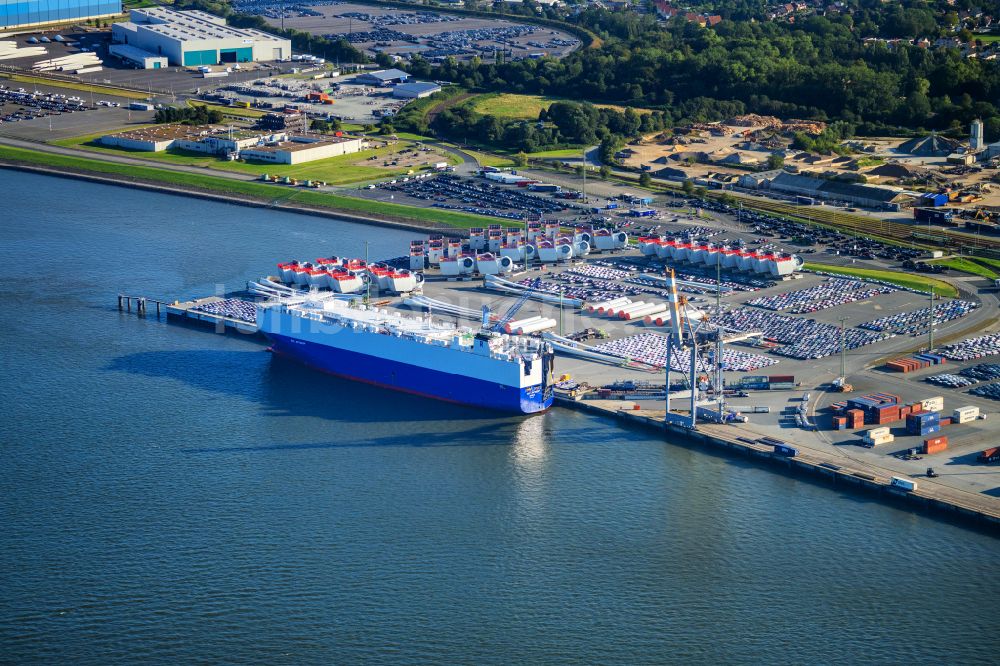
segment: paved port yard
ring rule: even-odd
[[[955,370],[978,363],[990,362],[990,358],[945,365],[903,375],[884,371],[876,362],[926,345],[926,337],[899,336],[848,352],[846,361],[848,376],[855,389],[851,394],[827,392],[826,387],[840,372],[840,353],[820,359],[799,360],[767,354],[764,350],[738,344],[727,348],[778,358],[780,363],[751,372],[726,372],[727,383],[732,384],[744,375],[794,375],[801,388],[793,391],[749,391],[749,397],[727,399],[729,406],[770,407],[769,414],[749,414],[750,423],[737,426],[713,426],[740,435],[744,431],[776,437],[829,459],[869,467],[886,475],[903,473],[921,482],[988,498],[1000,508],[1000,467],[975,463],[977,453],[1000,440],[1000,402],[970,395],[967,390],[948,389],[921,381],[922,376]],[[907,461],[893,455],[921,446],[923,437],[903,435],[903,421],[892,424],[896,441],[873,450],[859,446],[862,431],[831,431],[828,404],[872,392],[897,393],[906,403],[934,396],[944,396],[946,417],[955,407],[978,405],[988,419],[943,427],[940,434],[949,436],[950,446],[946,452]],[[927,307],[927,297],[921,294],[901,291],[804,315],[786,315],[809,318],[839,326],[841,318],[848,317],[848,327],[893,313]],[[568,374],[576,381],[598,386],[621,380],[632,380],[663,384],[664,373],[602,364],[594,361],[559,356],[556,367],[557,375]],[[481,281],[449,281],[430,277],[423,288],[426,296],[476,309],[485,303],[502,314],[517,298],[482,289]],[[654,330],[641,324],[587,315],[565,308],[563,312],[564,334],[589,328],[603,329],[614,339]],[[991,293],[983,306],[966,316],[934,329],[938,341],[967,330],[977,336],[996,316],[996,298]],[[801,279],[784,281],[756,292],[739,292],[723,296],[723,303],[735,306],[753,298],[821,285],[822,277],[806,273]],[[805,392],[811,393],[809,414],[820,430],[813,432],[796,427],[793,414]],[[518,312],[517,319],[538,315],[559,319],[559,306],[530,301]],[[707,309],[714,307],[715,296],[704,295],[692,306]],[[534,269],[513,279],[551,276],[554,271]],[[663,415],[661,402],[638,401],[638,405]],[[936,479],[924,478],[927,467],[934,467],[940,476]],[[677,410],[687,410],[686,400],[672,405]],[[598,260],[602,255],[591,255],[585,263]],[[592,340],[584,344],[596,345],[606,341]],[[672,381],[679,381],[680,375],[673,372]],[[976,298],[967,292],[964,298]]]
[[[446,8],[432,12],[455,20],[422,22],[417,20],[405,23],[384,25],[381,29],[375,22],[358,19],[359,14],[374,17],[429,11],[418,6],[404,10],[346,3],[329,6],[311,6],[302,4],[322,16],[285,17],[284,26],[318,35],[343,35],[357,47],[371,54],[380,51],[403,57],[413,53],[426,54],[430,47],[448,49],[450,45],[434,38],[444,32],[473,31],[471,38],[480,51],[454,55],[461,60],[477,55],[483,57],[503,48],[511,49],[515,58],[523,58],[532,53],[546,53],[559,58],[579,47],[579,40],[573,35],[541,26],[530,26],[518,22],[516,16],[506,20],[448,15]],[[530,33],[505,38],[501,30],[515,26],[526,26],[534,30]],[[413,37],[418,43],[396,37],[393,33],[399,33]],[[280,19],[268,18],[271,25],[281,25]],[[365,35],[380,38],[374,39],[359,39]],[[560,44],[549,44],[555,38]],[[530,41],[544,46],[532,46]],[[429,45],[428,38],[435,42]]]
[[[734,425],[699,424],[699,432],[714,437],[714,443],[733,447],[749,455],[773,459],[769,448],[738,440],[772,436],[800,448],[800,461],[776,461],[870,488],[883,490],[890,476],[902,474],[918,481],[920,493],[913,501],[941,501],[1000,518],[1000,466],[978,464],[975,459],[979,452],[1000,442],[1000,403],[970,395],[967,389],[949,389],[923,382],[926,375],[959,370],[978,363],[1000,362],[1000,356],[938,366],[904,375],[885,371],[881,361],[926,347],[926,338],[901,335],[848,352],[846,362],[848,378],[856,390],[849,394],[828,392],[830,381],[839,375],[840,353],[819,359],[797,360],[744,344],[727,345],[727,349],[775,358],[778,363],[756,370],[725,373],[730,387],[745,375],[793,375],[799,386],[795,390],[749,391],[746,397],[727,397],[728,407],[768,407],[769,413],[748,413],[750,423]],[[940,434],[950,438],[948,451],[916,460],[904,460],[897,455],[922,445],[922,437],[904,435],[901,422],[891,424],[896,441],[870,450],[859,445],[862,431],[831,431],[829,404],[871,392],[894,392],[906,403],[943,395],[945,417],[958,407],[977,405],[988,418],[965,424],[943,426]],[[884,316],[927,307],[926,295],[899,291],[807,314],[789,315],[786,311],[772,314],[804,319],[811,318],[837,326],[846,316],[848,327]],[[487,303],[495,313],[503,313],[518,297],[485,289],[481,279],[449,280],[429,272],[423,291],[427,297],[475,309]],[[663,384],[664,372],[560,356],[556,364],[556,375],[570,374],[574,381],[597,387],[623,380]],[[995,323],[997,312],[996,296],[992,292],[980,298],[964,284],[960,298],[979,300],[982,306],[961,318],[945,323],[934,330],[938,341],[982,335]],[[662,400],[583,401],[561,403],[639,422],[645,427],[655,427],[664,420]],[[585,344],[596,345],[655,330],[642,324],[582,314],[566,306],[561,317],[565,335],[588,328],[602,329],[610,340],[589,340]],[[825,277],[804,273],[800,278],[781,281],[753,292],[736,292],[722,296],[724,308],[738,308],[747,300],[807,289],[824,283]],[[539,278],[550,281],[561,272],[605,262],[647,261],[635,249],[619,253],[593,254],[572,266],[533,268],[510,277],[513,281]],[[540,315],[560,320],[559,306],[530,300],[519,311],[517,319]],[[796,426],[794,415],[805,393],[810,393],[809,417],[820,428],[815,432]],[[715,294],[700,294],[690,306],[709,311],[714,307]],[[372,296],[381,305],[413,312],[392,296]],[[685,413],[689,403],[682,398],[672,403],[673,412]],[[926,468],[933,466],[940,477],[925,478]],[[460,325],[475,326],[475,321],[457,320]],[[682,376],[674,371],[670,379],[676,384]],[[873,478],[855,478],[854,471]],[[755,312],[773,313],[753,307]]]

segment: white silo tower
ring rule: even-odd
[[[983,124],[980,119],[976,119],[971,123],[970,142],[970,146],[973,151],[978,151],[982,150],[984,146],[983,131]]]

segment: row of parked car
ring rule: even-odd
[[[23,88],[14,88],[0,85],[0,106],[17,107],[0,116],[0,122],[14,122],[48,116],[87,110],[91,108],[79,97],[53,93],[45,93],[38,91],[29,91]]]

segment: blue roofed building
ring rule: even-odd
[[[0,0],[0,30],[17,28],[116,16],[122,13],[122,0]]]

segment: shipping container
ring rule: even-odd
[[[952,415],[952,421],[955,423],[966,423],[974,420],[978,418],[980,410],[977,406],[967,406],[954,409]]]
[[[923,453],[926,455],[933,455],[945,451],[948,447],[948,438],[945,436],[941,436],[937,437],[929,438],[924,441]]]
[[[787,457],[794,457],[798,454],[798,450],[796,448],[783,444],[774,444],[774,452],[775,454]]]
[[[894,441],[894,436],[890,434],[888,434],[875,438],[869,438],[863,439],[863,445],[868,448],[872,448],[889,443]]]
[[[917,489],[917,483],[901,477],[893,476],[891,478],[890,485],[897,488],[911,492]]]
[[[943,410],[944,400],[942,396],[938,396],[936,397],[928,398],[920,401],[924,411],[929,411],[938,412]]]

